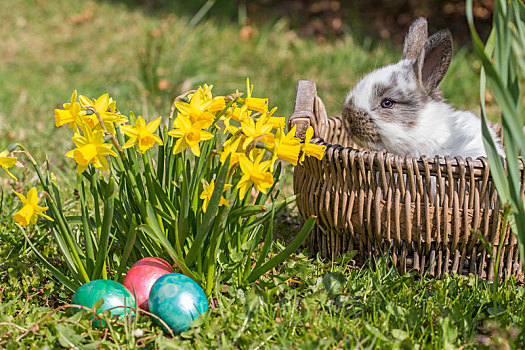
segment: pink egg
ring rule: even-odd
[[[138,306],[144,310],[149,311],[148,300],[150,291],[154,283],[162,276],[169,273],[173,273],[174,271],[171,265],[163,259],[156,257],[147,257],[136,262],[129,270],[122,284],[133,294],[134,294],[138,304]]]

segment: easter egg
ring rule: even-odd
[[[149,311],[148,301],[150,290],[159,277],[169,273],[173,273],[174,271],[171,265],[163,259],[156,257],[148,257],[140,260],[133,265],[128,272],[122,284],[135,296],[139,307],[144,310]]]
[[[81,305],[90,308],[101,298],[105,301],[97,310],[98,313],[111,309],[110,311],[111,315],[116,315],[121,316],[129,313],[134,314],[134,310],[125,307],[135,307],[135,300],[133,296],[123,285],[115,281],[101,279],[88,282],[77,289],[72,298],[72,304]],[[93,322],[95,326],[100,326],[99,320]]]
[[[208,302],[205,294],[201,287],[194,281],[190,278],[182,274],[176,273],[170,273],[159,278],[152,287],[149,297],[149,306],[150,312],[162,319],[176,335],[189,329],[191,322],[200,315],[208,310]],[[164,327],[156,318],[157,323]]]

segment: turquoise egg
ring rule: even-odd
[[[105,301],[97,310],[97,313],[103,312],[109,309],[112,316],[119,316],[119,318],[126,314],[134,314],[133,309],[122,307],[125,306],[135,308],[135,300],[132,294],[121,284],[115,281],[100,279],[98,280],[94,280],[83,285],[77,289],[72,298],[72,304],[81,305],[90,308],[101,298]],[[95,320],[93,323],[97,328],[100,324],[99,320]]]
[[[154,284],[150,292],[149,299],[149,308],[150,312],[162,319],[176,335],[189,329],[192,321],[208,310],[208,302],[205,294],[201,287],[194,281],[190,278],[180,273],[170,273],[159,278]],[[155,322],[164,327],[156,318]]]

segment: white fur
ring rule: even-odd
[[[424,155],[428,157],[449,155],[475,158],[486,155],[482,139],[481,120],[471,112],[456,110],[446,103],[434,100],[428,102],[414,119],[417,123],[411,126],[393,120],[388,122],[373,119],[374,110],[381,107],[371,105],[372,87],[378,83],[388,84],[393,73],[402,72],[406,65],[411,65],[414,61],[405,59],[397,63],[375,70],[364,77],[347,96],[345,103],[352,98],[356,107],[360,108],[368,112],[378,129],[382,142],[367,144],[368,148],[375,150],[385,149],[391,153],[407,156],[419,156]],[[411,75],[408,80],[399,79],[398,83],[403,84],[402,88],[409,90],[418,89],[415,75]],[[498,139],[491,129],[491,134],[496,141],[499,154],[504,155],[503,149],[499,144]]]

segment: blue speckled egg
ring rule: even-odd
[[[97,309],[97,314],[98,313],[111,309],[110,312],[114,317],[116,315],[121,316],[129,313],[134,314],[133,309],[125,308],[121,306],[135,307],[135,300],[132,294],[121,284],[115,281],[100,279],[88,282],[77,289],[72,298],[72,304],[82,305],[91,308],[99,299],[103,298],[104,302],[102,306]],[[96,320],[92,323],[96,326],[100,326],[99,320]]]
[[[174,334],[178,334],[189,329],[191,322],[200,315],[208,310],[208,302],[205,294],[201,287],[194,281],[190,278],[180,273],[170,273],[159,278],[154,284],[150,292],[149,299],[149,308],[150,312],[162,319],[167,324]],[[155,319],[156,323],[161,323]]]

